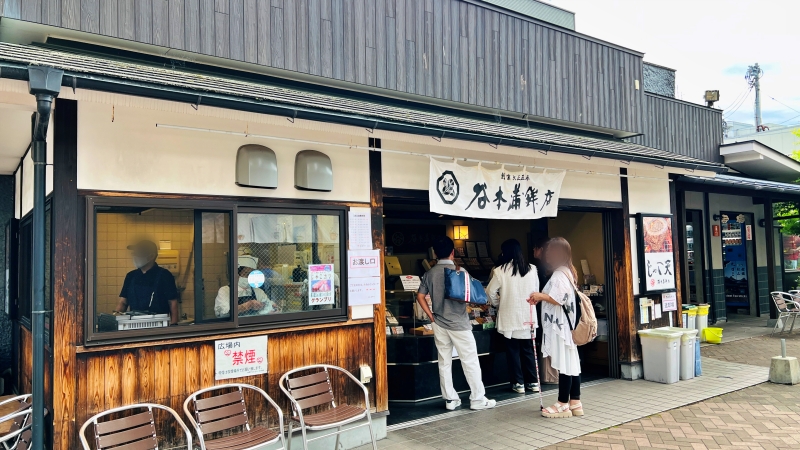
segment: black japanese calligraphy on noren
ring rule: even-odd
[[[530,186],[529,186],[525,194],[526,203],[526,207],[533,206],[533,213],[536,213],[536,202],[538,199],[537,195],[539,190]]]
[[[477,198],[479,209],[485,209],[486,205],[489,200],[486,191],[487,187],[486,183],[476,183],[473,188],[475,195],[468,205],[465,209],[469,209],[469,208]]]
[[[453,172],[449,170],[443,172],[441,176],[437,180],[437,192],[444,203],[450,205],[454,204],[459,196],[460,188],[459,184]]]
[[[497,203],[497,209],[499,210],[502,204],[503,203],[507,203],[507,201],[503,197],[502,187],[499,187],[497,192],[495,195],[495,200],[492,201]]]
[[[511,201],[508,208],[509,211],[513,209],[516,210],[520,209],[521,204],[520,193],[520,183],[517,183],[514,188],[513,193],[512,191]]]
[[[546,193],[545,194],[545,200],[541,208],[542,210],[545,206],[549,205],[555,192],[552,191],[548,189]]]

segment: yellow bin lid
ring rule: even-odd
[[[684,312],[686,312],[688,316],[696,316],[698,313],[698,309],[694,308],[692,309],[684,310]]]
[[[701,315],[708,315],[710,307],[710,305],[708,304],[699,304],[698,307],[698,314]]]

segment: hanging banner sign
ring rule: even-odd
[[[556,217],[558,210],[558,202],[565,171],[532,172],[525,169],[518,171],[507,171],[503,166],[499,169],[488,169],[480,165],[468,167],[452,162],[445,162],[430,158],[429,197],[430,211],[455,216],[494,219],[536,219],[546,217]]]

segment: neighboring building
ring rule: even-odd
[[[681,323],[681,314],[668,310],[659,318],[643,318],[640,297],[662,303],[661,291],[676,291],[678,303],[713,298],[716,319],[727,317],[719,237],[704,247],[701,297],[690,286],[685,260],[687,224],[708,233],[717,210],[746,213],[743,223],[758,241],[774,234],[769,218],[765,229],[755,227],[768,209],[761,204],[793,195],[779,187],[756,190],[758,183],[724,175],[721,111],[674,99],[674,71],[642,62],[643,53],[576,33],[572,14],[537,2],[313,0],[73,1],[24,2],[4,0],[0,14],[0,123],[15,124],[2,129],[4,174],[15,176],[14,213],[19,222],[19,284],[11,314],[19,360],[13,369],[17,391],[31,391],[31,268],[32,155],[26,151],[35,101],[27,86],[30,65],[64,70],[49,130],[48,223],[52,223],[50,309],[46,392],[53,449],[76,449],[79,426],[94,413],[141,400],[179,407],[190,392],[222,382],[215,360],[217,340],[268,336],[267,373],[237,379],[263,388],[289,413],[277,383],[283,373],[305,364],[332,363],[358,374],[365,365],[375,374],[367,388],[379,435],[398,422],[441,413],[444,408],[409,412],[409,403],[437,397],[433,337],[423,335],[411,294],[399,289],[395,275],[422,275],[428,261],[431,236],[444,233],[456,239],[466,268],[484,278],[504,239],[515,237],[527,245],[538,236],[566,236],[571,241],[586,284],[593,285],[602,338],[585,347],[584,370],[597,376],[634,379],[642,376],[637,330]],[[475,219],[472,213],[434,213],[432,203],[463,192],[480,198],[480,184],[460,187],[455,179],[435,197],[439,181],[431,173],[432,159],[480,161],[487,172],[504,164],[500,187],[475,203],[494,208],[524,204],[508,177],[526,166],[533,174],[566,171],[558,190],[557,217],[526,220]],[[120,330],[114,315],[126,274],[133,269],[127,245],[144,235],[159,245],[161,265],[175,278],[181,326]],[[359,304],[347,263],[359,232],[365,245],[398,263],[381,274],[380,303]],[[489,326],[477,322],[474,331],[488,386],[507,382],[503,347]],[[251,312],[229,286],[254,265],[270,277],[257,286],[273,302]],[[758,295],[752,313],[764,312],[764,293],[776,286],[766,274],[776,255],[767,247],[749,266]],[[309,295],[309,265],[332,265],[331,295]],[[656,252],[666,270],[657,290],[645,273]],[[370,208],[371,229],[359,229],[347,215],[357,207]],[[364,433],[347,436],[342,443],[347,449],[365,442]],[[734,192],[755,199],[746,207],[727,196]],[[249,413],[256,422],[269,419],[267,411],[258,407]],[[359,403],[357,391],[341,389],[342,400]],[[635,220],[657,224],[647,239]],[[682,212],[702,210],[695,224]],[[715,186],[719,183],[738,183],[736,191]],[[170,445],[176,442],[173,430],[164,430]]]
[[[785,155],[790,155],[795,151],[800,150],[800,138],[795,133],[800,129],[797,125],[791,126],[786,126],[775,124],[765,124],[766,131],[756,132],[753,125],[739,122],[727,122],[727,129],[724,140],[725,144],[741,142],[754,140]]]

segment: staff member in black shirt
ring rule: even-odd
[[[155,262],[158,254],[158,247],[151,241],[143,240],[127,248],[132,252],[134,264],[137,268],[126,275],[121,291],[116,313],[124,313],[128,308],[132,311],[160,314],[170,313],[170,325],[177,325],[179,319],[178,306],[178,293],[173,275],[166,269],[161,267]]]

